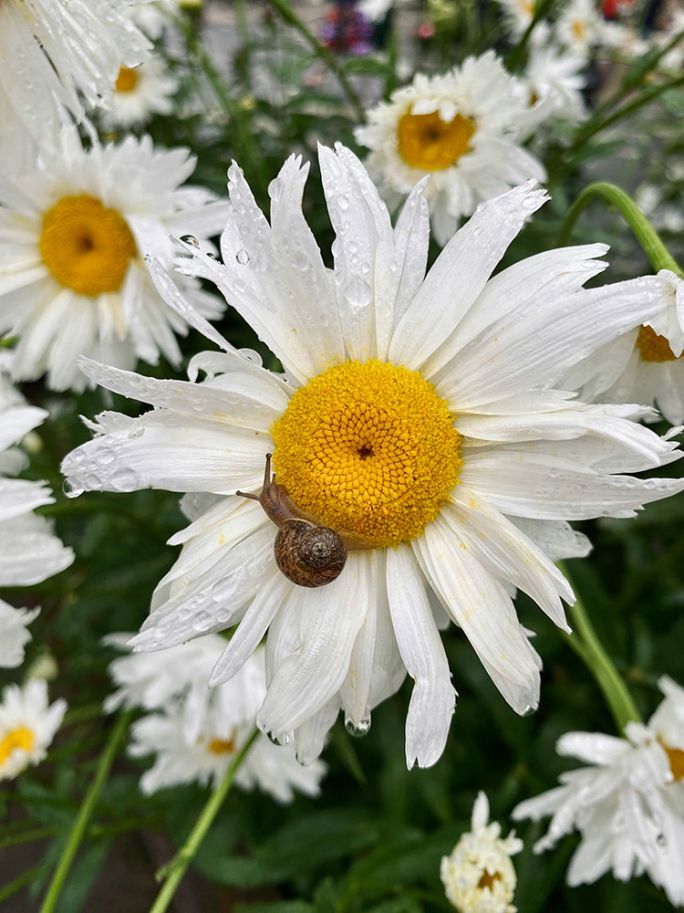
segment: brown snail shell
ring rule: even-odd
[[[330,583],[338,577],[345,565],[347,557],[347,550],[340,536],[331,528],[318,526],[308,521],[296,518],[283,520],[279,527],[274,546],[276,563],[283,574],[295,584],[308,587],[318,587]]]

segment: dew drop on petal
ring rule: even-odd
[[[369,732],[371,724],[370,716],[362,718],[358,723],[354,723],[349,717],[345,717],[345,728],[349,735],[356,738],[360,738],[364,736]]]
[[[180,236],[180,240],[183,242],[199,249],[200,248],[200,244],[198,240],[195,236],[188,234]]]
[[[248,252],[244,249],[240,249],[236,254],[236,261],[242,265],[246,265],[250,262],[251,258]]]

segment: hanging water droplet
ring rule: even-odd
[[[236,254],[236,261],[242,265],[246,265],[250,262],[251,258],[248,252],[244,249],[240,249]]]
[[[346,715],[344,724],[346,730],[352,737],[359,738],[364,737],[369,732],[371,724],[370,716],[364,717],[357,724]]]
[[[219,257],[215,254],[213,252],[209,251],[210,252],[206,252],[206,256],[211,259],[215,261],[219,262]]]
[[[188,244],[199,249],[200,248],[200,244],[198,240],[195,236],[188,234],[180,236],[180,240],[186,244]]]
[[[667,840],[664,834],[661,831],[656,837],[656,843],[658,847],[663,848],[667,846]]]
[[[62,486],[62,490],[64,495],[68,498],[73,499],[78,497],[84,493],[84,489],[78,487],[68,479],[65,479]]]
[[[534,714],[536,710],[536,707],[528,706],[522,711],[521,716],[525,717],[530,716]]]

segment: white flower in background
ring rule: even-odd
[[[553,562],[563,555],[586,555],[588,542],[569,527],[566,520],[632,515],[644,504],[683,489],[684,480],[635,478],[626,474],[677,460],[676,446],[632,420],[643,413],[636,407],[585,405],[553,386],[585,354],[655,317],[663,306],[656,276],[585,290],[582,284],[605,269],[603,244],[550,250],[490,275],[530,215],[547,197],[530,182],[484,204],[452,239],[426,276],[429,224],[421,184],[411,194],[395,228],[368,175],[352,152],[320,149],[320,166],[335,237],[333,271],[327,269],[300,207],[308,169],[293,155],[271,186],[271,224],[260,212],[238,166],[229,168],[230,215],[222,239],[223,264],[188,245],[181,269],[213,280],[284,365],[285,376],[265,370],[255,354],[238,352],[192,310],[163,268],[151,265],[153,276],[168,300],[224,351],[195,355],[189,366],[190,382],[156,380],[83,360],[90,380],[155,407],[137,419],[106,412],[92,425],[96,437],[66,457],[62,469],[74,489],[153,488],[194,493],[190,526],[170,540],[183,551],[153,596],[151,614],[134,642],[140,650],[159,649],[240,623],[215,667],[212,682],[228,681],[266,635],[267,693],[257,716],[259,726],[279,740],[294,740],[301,760],[316,758],[341,707],[351,727],[367,730],[372,708],[397,690],[407,670],[415,682],[406,728],[407,764],[432,765],[443,751],[454,707],[454,689],[438,629],[453,621],[461,628],[507,701],[520,713],[538,705],[540,661],[517,619],[510,593],[516,586],[528,593],[559,626],[567,629],[561,601],[574,599],[570,587]],[[306,523],[283,523],[275,557],[276,528],[260,504],[235,493],[261,491],[268,453],[272,453],[278,485],[266,485],[264,506],[325,527],[309,536]]]
[[[489,824],[489,804],[485,794],[480,791],[473,807],[471,831],[463,835],[449,856],[442,857],[440,873],[447,898],[459,913],[516,913],[516,908],[512,903],[517,880],[511,857],[523,849],[523,843],[513,832],[505,838],[501,838],[501,829],[498,823]]]
[[[0,271],[0,331],[20,337],[14,352],[13,374],[16,379],[34,379],[47,371],[49,385],[55,389],[82,389],[86,382],[76,365],[81,353],[132,368],[138,357],[155,364],[161,353],[175,365],[182,357],[174,333],[186,333],[186,322],[164,304],[151,282],[142,256],[150,254],[170,264],[175,250],[170,235],[189,233],[202,240],[216,233],[225,220],[226,205],[202,188],[182,185],[194,170],[195,160],[186,149],[154,150],[150,138],[127,138],[122,144],[83,148],[74,128],[64,128],[59,147],[41,152],[39,160],[21,174],[0,176],[0,238],[5,256]],[[203,292],[196,281],[184,281],[184,290],[197,309],[209,316],[219,316],[222,306],[218,299]]]
[[[555,38],[572,54],[587,60],[593,47],[600,44],[611,44],[621,39],[622,33],[620,25],[605,21],[595,0],[570,0],[563,5],[555,27]]]
[[[599,399],[611,402],[656,404],[667,421],[674,425],[681,425],[684,421],[684,281],[669,270],[661,270],[657,276],[663,306],[659,313],[639,327],[599,349],[569,373],[566,381],[568,389],[578,389],[585,400]],[[660,417],[654,412],[644,416],[647,421],[655,421]]]
[[[25,467],[28,461],[25,454],[11,445],[19,443],[27,434],[43,422],[47,414],[44,410],[28,405],[8,379],[7,374],[11,365],[11,354],[5,351],[0,359],[0,586],[24,586],[38,583],[68,567],[73,560],[73,554],[53,533],[49,521],[32,513],[35,508],[55,501],[45,483],[15,479],[15,475]],[[31,639],[27,627],[38,615],[39,610],[15,609],[0,599],[0,667],[16,667],[23,661],[25,644]]]
[[[139,0],[2,0],[0,4],[0,59],[6,63],[0,69],[0,96],[37,141],[44,142],[45,136],[57,131],[61,122],[60,104],[65,106],[79,119],[85,115],[79,92],[90,106],[107,104],[120,65],[135,66],[142,61],[151,45],[131,20],[131,9]]]
[[[591,765],[562,774],[560,786],[522,803],[514,810],[513,817],[517,819],[553,816],[548,832],[535,846],[535,852],[542,852],[553,847],[563,836],[576,829],[582,837],[568,869],[567,880],[570,886],[593,882],[610,870],[618,880],[626,881],[645,872],[657,886],[661,886],[674,906],[684,905],[684,871],[681,864],[684,857],[684,690],[670,679],[662,678],[659,684],[666,697],[646,726],[633,723],[627,725],[624,739],[598,733],[572,732],[562,736],[557,745],[558,754],[574,757]]]
[[[545,171],[539,160],[519,145],[518,137],[524,133],[528,119],[529,100],[521,98],[518,81],[509,75],[494,52],[490,51],[477,58],[471,56],[462,65],[442,75],[429,77],[419,73],[410,85],[394,92],[388,102],[382,102],[368,112],[368,124],[357,128],[356,139],[371,150],[366,165],[378,180],[391,207],[398,204],[425,175],[428,179],[424,195],[429,202],[434,234],[443,245],[454,232],[462,216],[471,214],[479,203],[497,195],[528,178],[544,179]]]
[[[503,11],[513,37],[517,38],[522,36],[532,20],[534,12],[535,0],[497,0]]]
[[[531,127],[535,127],[540,123],[552,117],[558,117],[571,122],[580,121],[587,115],[582,93],[586,80],[584,73],[585,61],[580,57],[566,53],[545,41],[532,41],[527,64],[521,83],[524,87],[528,101],[536,117],[532,119]]]
[[[143,717],[133,725],[130,753],[135,756],[156,755],[154,764],[141,778],[141,788],[148,794],[162,788],[193,782],[218,784],[232,761],[253,732],[257,712],[266,692],[263,649],[257,649],[232,680],[213,689],[208,686],[212,667],[225,649],[226,641],[214,634],[153,654],[138,653],[117,659],[110,665],[110,672],[119,689],[107,702],[106,709],[110,710],[121,704],[162,711]],[[304,768],[297,760],[293,746],[276,746],[260,734],[243,762],[236,777],[237,785],[245,789],[258,788],[282,802],[291,801],[294,789],[309,795],[317,795],[325,767],[319,760]],[[117,635],[115,641],[122,642],[123,636]]]
[[[10,685],[5,688],[0,699],[0,780],[13,779],[31,765],[36,765],[43,760],[66,711],[66,702],[61,699],[49,706],[48,689],[45,680],[33,679],[24,686]]]
[[[102,121],[105,126],[111,128],[125,128],[145,123],[153,114],[170,114],[173,109],[173,98],[178,88],[178,82],[169,72],[163,61],[157,57],[150,57],[146,62],[134,68],[122,66],[116,79],[115,88],[109,107],[102,115]]]

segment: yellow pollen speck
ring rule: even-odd
[[[63,197],[44,214],[39,246],[43,262],[55,280],[60,284],[82,295],[93,297],[103,293],[117,291],[122,285],[130,263],[137,250],[134,238],[124,218],[115,210],[107,208],[99,199],[84,194]]]
[[[486,868],[479,880],[477,887],[480,889],[487,889],[491,891],[495,882],[501,880],[502,875],[498,872],[490,873]]]
[[[663,362],[675,360],[677,359],[670,346],[666,338],[657,334],[651,327],[646,326],[642,326],[639,331],[637,342],[637,346],[641,360],[648,362]]]
[[[378,547],[395,546],[418,536],[437,515],[457,482],[462,461],[460,454],[461,441],[446,402],[439,398],[433,386],[416,371],[373,360],[364,363],[346,362],[316,376],[294,394],[285,412],[270,429],[275,443],[274,464],[277,480],[302,514],[346,536]]]
[[[0,765],[6,763],[15,751],[20,750],[27,752],[31,751],[35,743],[35,736],[32,730],[24,725],[8,732],[0,740]]]
[[[115,90],[120,93],[128,93],[134,91],[138,84],[139,80],[139,73],[137,69],[121,66],[115,84]]]
[[[675,781],[680,781],[684,780],[684,750],[676,748],[672,748],[666,744],[660,737],[659,741],[667,756],[672,774]]]
[[[439,171],[450,167],[470,149],[471,140],[476,128],[472,119],[459,114],[449,121],[442,120],[437,112],[426,114],[413,114],[409,111],[400,118],[397,133],[399,155],[409,166],[426,171]]]
[[[215,738],[210,740],[207,747],[210,753],[217,755],[230,754],[234,752],[235,748],[234,736],[228,739]]]

